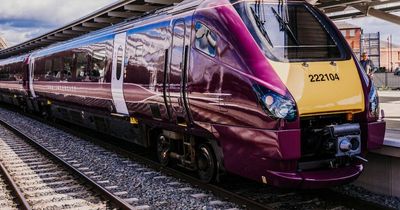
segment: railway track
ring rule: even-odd
[[[5,170],[3,165],[0,162],[0,168],[1,173],[0,178],[0,209],[7,209],[11,210],[24,209],[24,210],[28,209],[24,202],[24,200],[20,200],[18,195],[19,191],[15,187],[13,184],[12,180],[9,179],[11,178],[7,176],[8,174],[2,172]]]
[[[333,209],[337,210],[342,209],[391,209],[386,206],[345,195],[331,189],[307,191],[289,190],[283,190],[267,186],[263,186],[257,183],[233,176],[228,180],[217,185],[204,184],[189,174],[172,168],[165,168],[160,165],[151,159],[146,152],[124,142],[112,139],[113,144],[100,140],[105,135],[94,135],[83,132],[77,127],[67,124],[60,123],[54,124],[36,117],[33,117],[37,120],[87,140],[129,158],[136,160],[152,168],[186,181],[198,187],[212,192],[224,200],[228,200],[239,204],[241,208],[248,209]],[[108,141],[112,137],[107,137]]]
[[[28,209],[128,209],[133,209],[133,207],[125,201],[115,196],[103,188],[93,181],[88,176],[77,170],[71,165],[74,161],[65,157],[60,157],[56,154],[50,151],[24,134],[13,126],[1,120],[0,133],[0,152],[1,172],[6,179],[9,187],[13,189],[13,193],[2,192],[6,194],[5,198],[10,198],[9,195],[13,194],[15,198],[3,203],[7,208]],[[12,200],[18,200],[18,206],[14,203],[10,202]]]

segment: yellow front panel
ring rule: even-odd
[[[345,61],[339,61],[334,64],[328,61],[324,62],[309,62],[305,65],[302,63],[283,63],[270,61],[275,70],[286,85],[296,101],[299,111],[300,116],[318,115],[324,113],[355,113],[364,111],[364,97],[361,82],[353,59]]]

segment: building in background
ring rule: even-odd
[[[342,22],[336,22],[336,25],[339,29],[345,38],[355,54],[356,54],[357,58],[360,58],[361,54],[361,37],[363,32],[362,31],[361,27],[350,24],[346,22],[340,21]]]
[[[336,25],[344,36],[346,40],[352,49],[358,59],[361,59],[361,54],[365,52],[369,55],[369,59],[373,62],[376,67],[381,67],[380,48],[380,33],[364,33],[361,27],[342,21],[339,22],[336,22]]]
[[[380,62],[381,60],[381,66],[385,68],[387,72],[391,72],[395,70],[396,68],[400,66],[400,46],[392,43],[389,41],[381,41],[381,57]]]
[[[7,43],[6,45],[5,39],[0,36],[0,50],[7,48]]]

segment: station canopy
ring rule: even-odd
[[[115,3],[107,6],[96,11],[69,24],[40,36],[19,44],[0,51],[0,59],[29,52],[33,50],[45,47],[55,43],[66,41],[85,34],[126,21],[128,19],[136,18],[145,15],[145,14],[167,6],[171,6],[183,2],[182,0],[120,0]],[[400,4],[399,0],[306,0],[310,3],[315,5],[327,14],[332,19],[355,18],[370,15],[395,23],[400,24],[400,18],[390,12],[400,11]],[[184,2],[190,2],[194,0],[186,0]]]

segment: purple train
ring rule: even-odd
[[[214,181],[227,172],[235,174],[279,187],[304,188],[321,188],[351,182],[359,176],[363,169],[363,162],[366,152],[382,145],[385,132],[385,123],[380,117],[377,93],[372,82],[364,72],[341,34],[327,17],[314,7],[302,1],[280,1],[201,0],[187,1],[173,7],[161,9],[139,19],[133,20],[92,33],[67,42],[61,43],[20,56],[0,61],[0,86],[1,100],[47,116],[64,120],[135,143],[153,150],[161,163],[167,165],[172,161],[185,168],[198,172],[199,178],[205,182]]]

